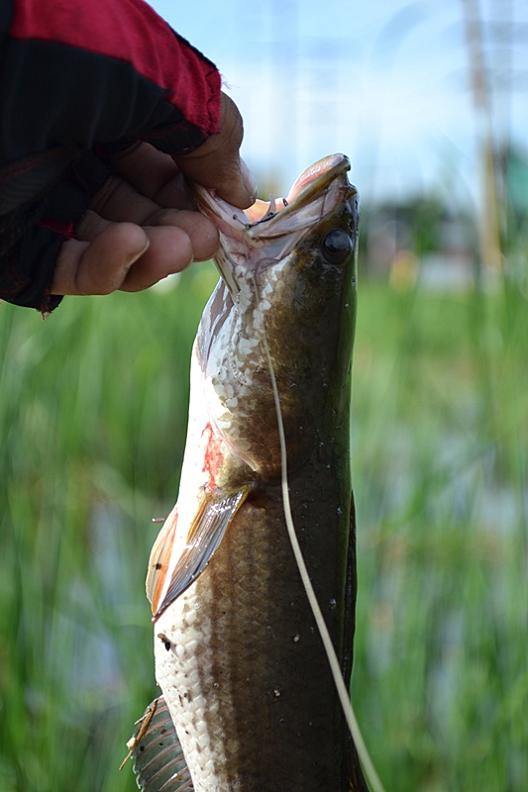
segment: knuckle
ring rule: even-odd
[[[117,196],[123,184],[123,182],[116,176],[111,175],[106,181],[100,189],[94,196],[90,208],[99,215],[104,211],[105,206]]]

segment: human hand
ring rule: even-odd
[[[240,208],[247,208],[255,200],[254,187],[245,165],[240,159],[239,150],[243,135],[242,119],[234,102],[223,93],[221,98],[222,110],[220,131],[191,153],[174,158],[141,141],[111,160],[113,174],[95,196],[90,208],[77,225],[74,238],[64,242],[58,258],[51,287],[51,294],[70,295],[108,294],[116,290],[137,291],[148,288],[168,275],[182,270],[192,261],[203,261],[214,255],[218,242],[218,233],[213,223],[194,209],[186,184],[186,178],[213,189],[228,202]]]

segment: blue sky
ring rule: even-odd
[[[367,200],[428,190],[432,186],[463,202],[476,199],[478,179],[474,142],[476,126],[469,93],[461,0],[419,0],[410,3],[397,0],[268,0],[254,4],[239,0],[177,4],[168,0],[151,0],[151,4],[170,24],[218,65],[230,94],[243,112],[246,131],[243,154],[262,184],[271,177],[284,192],[301,169],[327,153],[342,150],[352,158],[352,177]],[[495,127],[501,134],[507,127],[516,140],[528,145],[528,93],[516,91],[507,102],[504,94],[497,95]],[[515,35],[508,51],[497,37],[488,36],[487,55],[499,71],[528,71],[528,39]],[[510,5],[517,22],[528,22],[528,9],[523,0],[480,0],[485,20],[504,14],[504,7]]]

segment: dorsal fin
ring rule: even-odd
[[[136,725],[136,731],[127,744],[129,751],[128,757],[133,756],[133,767],[138,787],[143,792],[191,792],[195,789],[165,700],[162,696],[152,702]]]

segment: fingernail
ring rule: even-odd
[[[129,268],[146,252],[150,245],[150,240],[147,239],[145,246],[138,252],[133,254],[127,259],[126,264],[127,269]]]
[[[241,176],[243,183],[245,187],[248,191],[253,201],[257,198],[257,185],[255,180],[245,161],[241,159]]]

